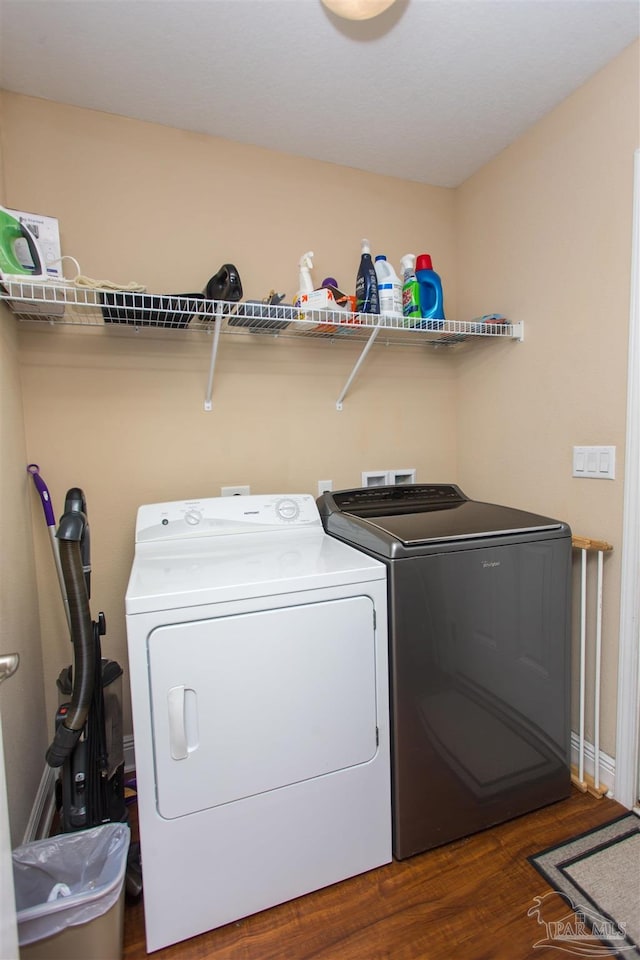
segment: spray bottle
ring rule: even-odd
[[[431,256],[427,254],[422,254],[417,257],[416,264],[416,277],[419,287],[421,317],[423,321],[419,326],[429,329],[439,329],[445,319],[442,285],[439,275],[433,270]]]
[[[314,289],[311,273],[314,253],[310,251],[302,256],[299,262],[299,287],[295,302],[295,306],[303,308],[298,315],[298,319],[308,321],[320,318],[328,318],[335,319],[335,315],[330,315],[329,311],[341,312],[336,306],[332,291],[326,287]],[[337,330],[335,323],[322,322],[310,328],[310,331],[327,334],[335,334]]]
[[[314,251],[309,251],[300,258],[299,265],[299,287],[295,302],[299,303],[302,294],[309,294],[313,292],[314,288],[310,270],[313,268],[313,263]]]
[[[401,259],[401,268],[403,281],[402,294],[403,310],[404,322],[406,326],[416,326],[416,321],[421,318],[419,295],[419,287],[415,272],[415,262],[416,258],[414,254],[406,254]]]
[[[356,309],[358,313],[371,314],[379,314],[380,310],[377,278],[375,268],[371,256],[369,241],[363,238],[361,245],[361,259],[356,281]]]

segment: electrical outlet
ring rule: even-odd
[[[333,487],[332,480],[319,480],[317,483],[317,495],[320,496],[326,491],[332,491]]]
[[[239,496],[250,495],[250,485],[241,485],[239,486],[229,486],[221,487],[221,496],[225,497],[230,496]]]

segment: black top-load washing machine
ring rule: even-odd
[[[571,531],[566,523],[509,507],[470,500],[453,484],[416,484],[327,492],[317,501],[326,532],[387,563],[388,590],[392,740],[393,853],[399,860],[567,797],[570,790],[570,589]]]

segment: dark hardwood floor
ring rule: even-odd
[[[559,957],[558,949],[533,947],[546,934],[543,926],[527,914],[535,895],[543,896],[550,888],[527,860],[528,856],[623,814],[624,808],[612,800],[594,798],[574,790],[566,800],[484,832],[400,862],[393,863],[154,953],[156,960],[372,960],[517,960]],[[140,960],[146,956],[143,907],[142,901],[126,906],[124,960]],[[546,920],[559,920],[565,912],[558,903],[557,914],[546,912]],[[180,910],[180,889],[176,888],[175,909]],[[131,825],[135,836],[135,813]]]

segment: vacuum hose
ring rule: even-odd
[[[94,687],[96,657],[93,626],[90,612],[88,592],[83,561],[81,545],[87,524],[85,514],[73,509],[62,516],[57,534],[60,560],[69,610],[71,633],[74,651],[73,692],[67,715],[58,725],[53,741],[46,752],[46,762],[52,767],[62,766],[80,738],[90,706]]]

